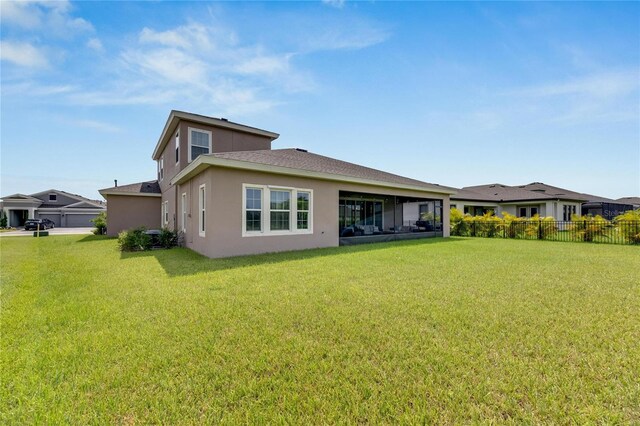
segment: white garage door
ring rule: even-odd
[[[66,227],[93,227],[94,225],[90,220],[97,216],[94,214],[66,214]]]

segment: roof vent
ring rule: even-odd
[[[309,152],[305,149],[299,148],[295,148],[295,150],[301,152],[306,152],[304,153]]]
[[[220,118],[221,122],[222,121],[228,122],[228,119],[226,118]]]

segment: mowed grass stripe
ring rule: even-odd
[[[119,254],[114,240],[97,237],[61,236],[37,239],[4,238],[0,241],[2,253],[2,380],[1,389],[2,423],[110,423],[293,422],[297,423],[478,422],[631,423],[640,421],[640,251],[635,247],[529,241],[456,238],[325,249],[218,260],[207,259],[185,249]]]

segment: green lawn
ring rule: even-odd
[[[640,423],[640,247],[532,241],[451,238],[318,250],[211,261],[184,249],[120,255],[113,239],[91,236],[59,236],[42,238],[0,238],[2,277],[0,424],[87,423],[336,423],[436,422],[441,423]]]

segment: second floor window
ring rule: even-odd
[[[179,161],[179,143],[180,139],[179,137],[179,133],[180,132],[176,133],[175,142],[175,162],[178,163]]]
[[[189,161],[193,161],[200,155],[204,154],[208,154],[212,151],[211,140],[211,132],[207,131],[190,128],[189,131]]]
[[[159,160],[158,165],[158,171],[159,181],[162,181],[164,176],[164,159],[163,157]]]

